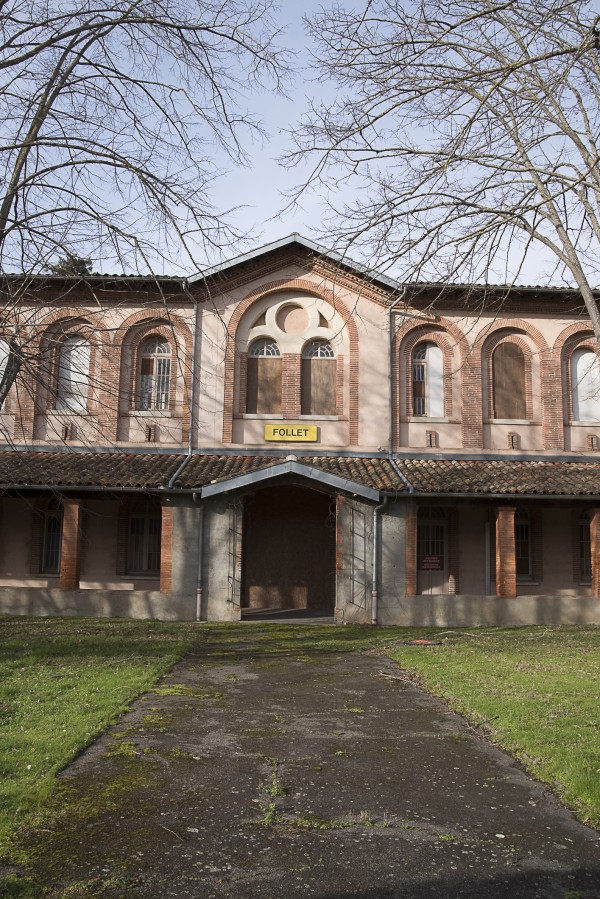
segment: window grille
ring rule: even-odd
[[[44,515],[42,557],[41,572],[47,574],[58,574],[60,569],[61,543],[63,514],[62,505],[59,500],[52,500],[48,504]]]
[[[161,516],[160,509],[145,510],[134,510],[130,516],[129,523],[127,569],[127,574],[153,576],[160,573],[161,525]]]
[[[253,343],[249,351],[249,357],[253,358],[266,357],[278,357],[281,355],[277,344],[274,340],[266,339],[261,339]]]
[[[334,352],[330,342],[319,340],[313,340],[304,346],[302,353],[302,357],[305,359],[319,359],[323,358],[330,359],[334,358]]]
[[[582,581],[591,581],[591,547],[589,514],[586,512],[582,512],[579,518],[579,548],[580,570],[580,576]]]
[[[169,408],[171,364],[171,349],[169,343],[164,338],[154,337],[145,341],[140,349],[138,402],[137,408],[144,411],[159,410],[165,410]]]

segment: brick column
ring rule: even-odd
[[[166,594],[171,593],[172,583],[173,525],[173,507],[164,505],[161,508],[161,545],[160,568],[160,592]]]
[[[595,508],[590,511],[590,537],[591,559],[592,591],[594,596],[600,597],[600,508]]]
[[[496,594],[502,598],[516,598],[516,574],[515,541],[514,519],[516,507],[501,506],[496,509]]]
[[[81,527],[83,507],[83,500],[67,498],[63,502],[63,515],[61,557],[59,587],[63,591],[79,590],[80,576],[81,546]]]
[[[282,367],[282,409],[283,417],[295,419],[301,414],[301,354],[284,353]]]
[[[417,596],[417,520],[418,510],[416,504],[412,503],[408,506],[405,522],[405,588],[406,596]]]

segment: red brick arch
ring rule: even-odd
[[[484,404],[485,416],[485,422],[491,422],[495,416],[494,408],[493,373],[493,356],[494,352],[500,344],[509,343],[516,345],[523,351],[525,363],[525,386],[526,418],[531,421],[533,417],[532,372],[532,353],[530,345],[519,333],[499,331],[492,335],[484,345],[483,354],[484,362],[487,374],[487,393]]]
[[[553,348],[554,363],[560,367],[563,396],[563,407],[564,423],[568,424],[573,421],[571,358],[576,349],[588,349],[595,353],[600,360],[600,346],[589,324],[578,323],[565,328],[558,337]]]
[[[243,316],[252,305],[262,298],[288,290],[293,290],[315,296],[330,304],[339,314],[348,332],[349,342],[349,445],[357,445],[359,440],[358,330],[354,317],[344,302],[338,298],[332,290],[306,279],[278,279],[256,288],[240,301],[233,312],[227,327],[227,338],[225,354],[224,383],[223,443],[231,443],[233,439],[234,394],[236,369],[236,335],[239,324]]]
[[[189,328],[179,317],[171,313],[167,317],[161,314],[151,315],[147,309],[130,315],[121,325],[115,339],[115,358],[119,353],[119,411],[123,414],[135,409],[135,398],[137,394],[137,375],[139,364],[139,350],[144,341],[151,336],[161,336],[170,344],[172,361],[170,378],[169,409],[172,413],[178,413],[182,420],[182,440],[186,441],[189,435],[192,364],[191,352],[192,344],[192,336]],[[180,379],[183,383],[183,403],[177,404],[177,386]],[[124,363],[126,359],[130,362],[128,377],[126,373],[127,367]]]
[[[468,352],[468,343],[462,331],[451,321],[441,317],[436,323],[426,322],[405,321],[395,332],[393,339],[392,374],[393,417],[393,437],[394,447],[399,445],[399,423],[412,415],[412,352],[417,344],[423,342],[433,343],[440,347],[444,355],[444,406],[446,418],[461,412],[453,408],[453,379],[461,369]],[[401,395],[400,384],[401,365],[404,368],[407,388],[404,400]]]
[[[84,337],[90,344],[89,380],[86,407],[91,412],[94,408],[94,393],[100,382],[100,373],[105,349],[110,343],[110,337],[103,318],[99,314],[75,308],[62,308],[45,316],[37,326],[38,333],[33,340],[39,354],[40,376],[36,385],[35,398],[35,415],[45,414],[49,409],[53,409],[57,400],[56,391],[61,344],[68,337],[78,335]]]
[[[552,383],[552,375],[547,342],[541,332],[533,324],[521,319],[502,319],[494,322],[485,327],[478,336],[466,360],[463,381],[463,431],[465,447],[476,448],[483,448],[483,419],[484,401],[482,387],[482,373],[489,370],[492,352],[502,339],[515,338],[526,336],[531,340],[540,359],[541,376],[544,387],[542,394],[542,420],[545,446],[549,448],[554,447],[557,440],[562,441],[562,431],[558,435],[553,417],[551,388],[545,388]],[[489,400],[486,396],[485,408],[488,421],[490,416]],[[533,353],[528,345],[526,358],[532,359]]]

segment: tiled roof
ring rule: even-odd
[[[134,488],[154,488],[166,484],[183,460],[184,456],[178,455],[113,453],[49,452],[16,451],[0,451],[0,485],[17,485],[82,486]]]
[[[338,477],[353,481],[364,486],[386,491],[403,491],[407,489],[387,459],[354,457],[326,457],[294,456],[295,460],[300,464],[309,466]],[[266,456],[218,456],[197,455],[193,457],[176,482],[179,487],[200,487],[268,468],[284,461],[284,457]]]
[[[447,494],[460,494],[553,495],[600,496],[600,463],[592,462],[492,460],[434,460],[430,459],[398,460],[397,465],[418,493]]]
[[[600,496],[600,462],[514,460],[410,459],[396,458],[396,464],[417,495],[479,495]],[[186,457],[181,453],[139,453],[45,452],[0,450],[0,486],[102,487],[106,488],[152,489],[165,488]],[[366,487],[388,492],[408,493],[407,486],[386,457],[298,456],[293,457],[300,464]],[[285,461],[285,456],[199,454],[193,456],[176,480],[175,488],[192,490],[270,468]]]

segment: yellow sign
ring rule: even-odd
[[[265,424],[264,429],[264,440],[269,441],[316,442],[318,439],[318,427],[315,425],[295,425],[273,424]]]

